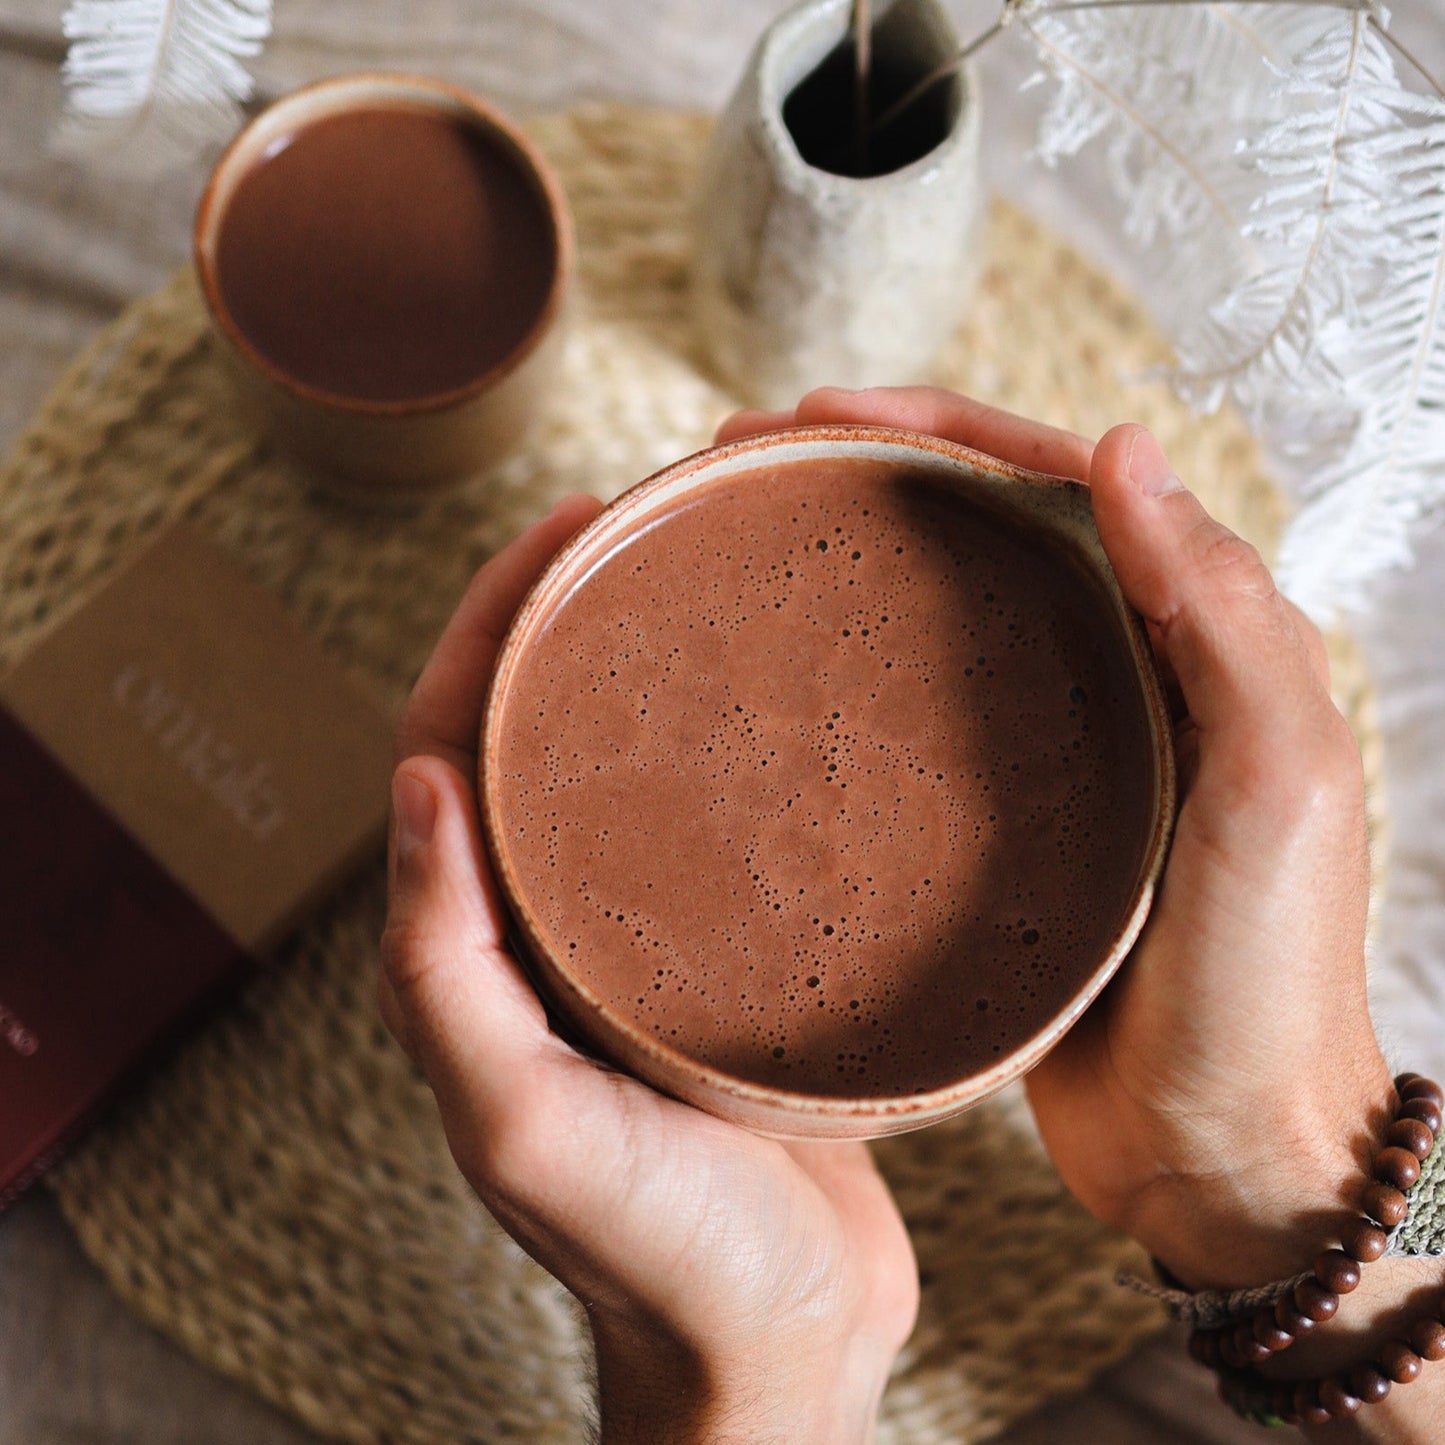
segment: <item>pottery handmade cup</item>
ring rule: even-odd
[[[850,30],[851,0],[805,0],[765,32],[714,131],[693,206],[692,300],[700,345],[726,385],[751,405],[783,407],[816,385],[868,386],[928,379],[930,366],[967,311],[978,270],[983,189],[979,172],[980,107],[975,76],[967,66],[939,80],[890,120],[895,104],[958,52],[958,36],[940,0],[900,0],[883,10],[873,30],[869,116],[875,123],[865,148],[856,142]]]
[[[565,547],[529,593],[500,650],[482,726],[479,787],[487,847],[513,921],[515,943],[562,1032],[663,1091],[760,1132],[789,1137],[865,1138],[918,1127],[967,1108],[1021,1075],[1052,1047],[1105,985],[1141,929],[1164,858],[1174,805],[1173,734],[1145,631],[1122,597],[1095,530],[1087,491],[928,436],[838,425],[754,437],[685,458],[621,496]]]
[[[396,502],[466,479],[518,445],[554,375],[561,344],[559,320],[573,267],[572,229],[564,196],[545,161],[521,131],[483,100],[453,86],[415,76],[364,74],[323,81],[279,100],[249,124],[220,158],[199,205],[193,242],[196,270],[217,336],[251,410],[324,487],[356,499]]]

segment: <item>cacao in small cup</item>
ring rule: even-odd
[[[551,385],[560,351],[562,311],[573,268],[572,226],[562,189],[541,155],[518,127],[479,97],[451,85],[417,76],[361,74],[322,81],[281,99],[250,122],[220,158],[197,209],[194,264],[219,342],[251,412],[324,488],[361,501],[401,502],[468,479],[517,447]]]

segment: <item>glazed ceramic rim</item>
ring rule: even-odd
[[[252,368],[274,385],[299,398],[342,413],[360,415],[417,415],[451,408],[486,393],[525,362],[556,323],[573,274],[575,247],[571,214],[562,185],[537,147],[513,121],[478,95],[459,86],[428,77],[400,72],[358,72],[323,79],[285,94],[250,120],[226,147],[213,168],[196,210],[192,244],[194,268],[210,315],[228,341]],[[266,141],[284,132],[291,122],[299,129],[331,116],[398,102],[465,118],[501,144],[520,174],[531,183],[547,215],[552,235],[555,263],[547,296],[525,335],[506,356],[457,387],[413,398],[377,400],[353,397],[304,382],[262,354],[232,316],[216,272],[215,255],[226,212],[237,183]]]
[[[1070,497],[1079,515],[1090,510],[1085,485],[1027,470],[934,436],[863,425],[824,425],[768,433],[705,449],[664,468],[622,494],[568,541],[528,591],[499,649],[487,695],[479,743],[479,788],[485,844],[524,954],[522,961],[566,1023],[610,1056],[609,1042],[620,1038],[643,1064],[623,1066],[668,1094],[679,1094],[675,1079],[685,1079],[701,1097],[720,1093],[780,1127],[792,1123],[808,1138],[807,1120],[831,1121],[835,1135],[840,1126],[876,1126],[874,1134],[935,1122],[983,1100],[1031,1069],[1078,1020],[1123,962],[1145,923],[1166,856],[1174,818],[1176,790],[1172,721],[1144,624],[1125,599],[1099,545],[1098,555],[1062,521],[1057,539],[1088,567],[1118,616],[1144,703],[1155,775],[1153,816],[1128,909],[1101,961],[1047,1025],[989,1067],[937,1089],[907,1094],[856,1098],[791,1091],[727,1075],[662,1041],[603,1000],[556,955],[530,909],[508,851],[501,806],[490,784],[510,678],[525,657],[539,620],[558,595],[574,588],[617,552],[606,539],[700,483],[765,466],[815,458],[884,460],[922,466],[937,476],[985,478]]]

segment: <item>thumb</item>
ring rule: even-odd
[[[504,1093],[555,1043],[538,998],[505,947],[505,917],[486,861],[470,787],[457,768],[434,756],[415,756],[400,764],[392,781],[393,813],[388,914],[381,947],[380,1001],[385,1021],[422,1070],[441,1100],[473,1116],[494,1113]]]
[[[1255,777],[1286,749],[1334,737],[1342,726],[1290,607],[1278,591],[1257,550],[1209,515],[1174,473],[1156,440],[1142,426],[1122,425],[1105,434],[1093,453],[1089,478],[1095,517],[1101,539],[1127,599],[1142,615],[1176,676],[1199,736],[1200,763],[1228,761],[1243,767],[1242,778]]]

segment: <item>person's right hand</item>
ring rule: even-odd
[[[477,744],[487,683],[499,642],[527,589],[563,541],[597,511],[596,501],[573,497],[480,570],[421,675],[399,725],[388,913],[379,986],[382,1015],[433,1087],[450,1147],[461,1170],[503,1228],[574,1293],[586,1311],[595,1344],[601,1437],[606,1442],[812,1442],[829,1445],[869,1441],[887,1375],[913,1324],[920,1286],[908,1236],[887,1188],[863,1144],[766,1140],[672,1099],[576,1050],[550,1029],[541,1003],[506,944],[507,917],[483,847],[476,796]]]

